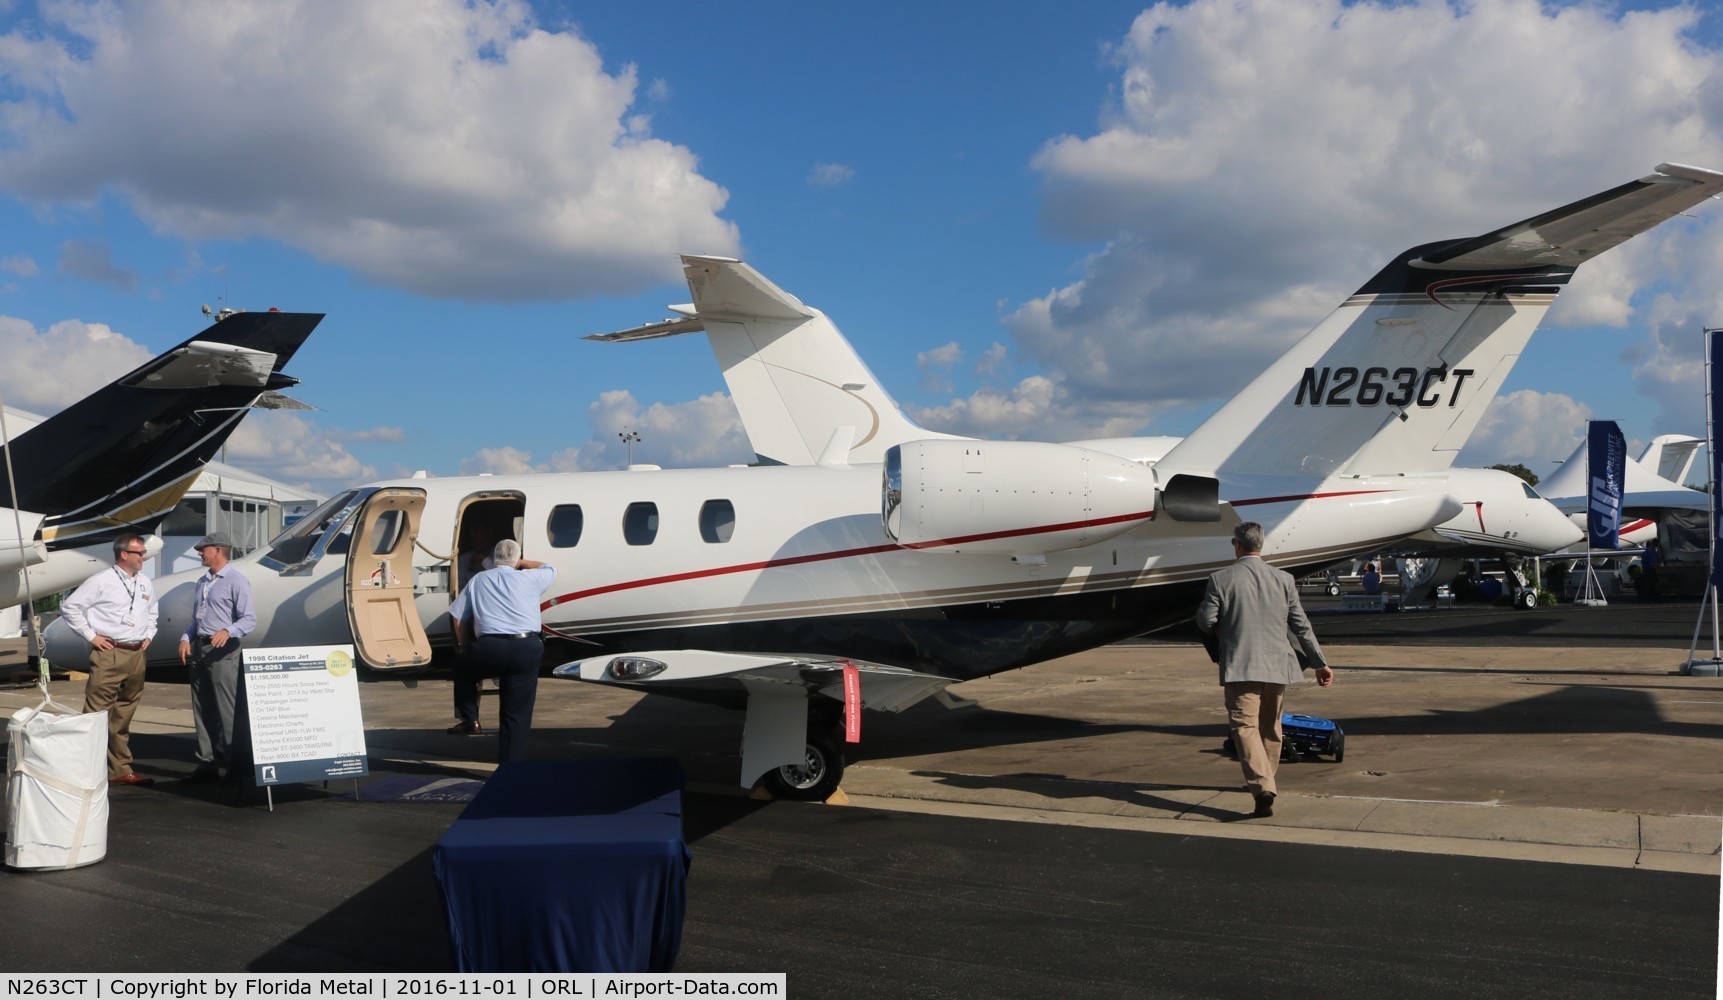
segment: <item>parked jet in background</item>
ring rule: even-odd
[[[344,494],[238,565],[251,581],[260,622],[248,645],[354,643],[373,669],[421,669],[448,636],[447,607],[464,580],[459,564],[483,527],[560,570],[542,609],[547,630],[589,656],[557,674],[746,707],[740,780],[746,785],[769,771],[780,789],[814,797],[831,790],[842,773],[839,709],[902,709],[954,683],[1076,652],[1189,617],[1209,574],[1231,561],[1228,534],[1244,518],[1265,524],[1265,559],[1297,573],[1377,549],[1461,514],[1447,471],[1546,310],[1579,264],[1723,190],[1723,173],[1666,165],[1652,175],[1486,235],[1419,246],[1399,256],[1190,436],[1168,448],[1151,467],[1092,447],[923,435],[884,447],[879,464],[859,464],[856,442],[880,440],[871,423],[845,417],[808,465],[396,480]],[[767,315],[791,324],[821,319],[719,269],[695,298],[725,304],[703,324]],[[173,660],[172,636],[188,621],[190,576],[161,580],[162,622],[151,660]]]
[[[1623,547],[1639,548],[1658,537],[1658,516],[1667,511],[1705,512],[1711,508],[1708,494],[1681,485],[1703,440],[1685,435],[1667,435],[1654,439],[1638,460],[1625,459],[1621,524],[1617,534]],[[1550,477],[1540,483],[1541,491],[1579,527],[1583,543],[1590,493],[1587,465],[1587,447],[1584,441]]]
[[[0,456],[0,540],[0,608],[20,603],[28,592],[41,597],[73,587],[98,568],[112,563],[112,541],[124,531],[151,536],[252,406],[280,406],[278,391],[298,383],[280,372],[322,318],[321,314],[236,313],[45,420],[8,411],[9,429],[25,426]]]

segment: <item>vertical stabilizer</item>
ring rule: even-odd
[[[907,417],[825,314],[800,302],[745,263],[728,258],[689,255],[681,257],[694,302],[672,309],[685,318],[588,338],[612,343],[704,330],[759,461],[769,464],[804,465],[832,459],[825,451],[839,427],[855,428],[847,459],[850,464],[879,463],[890,446],[913,440],[957,437],[924,429]]]

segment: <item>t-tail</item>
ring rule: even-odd
[[[1651,175],[1485,235],[1424,245],[1409,250],[1386,266],[1265,372],[1163,458],[1161,467],[1197,473],[1323,477],[1442,471],[1449,468],[1499,390],[1534,330],[1578,265],[1723,191],[1723,173],[1665,163]]]
[[[176,505],[251,407],[299,406],[278,392],[299,381],[280,372],[322,318],[322,314],[270,312],[236,313],[22,433],[10,444],[15,500],[4,476],[0,476],[0,505],[45,515],[40,536],[50,549],[101,544],[125,531],[152,532],[161,518]]]
[[[774,284],[749,265],[731,258],[685,255],[681,258],[694,302],[669,308],[682,317],[587,339],[608,342],[627,342],[704,330],[759,461],[765,464],[879,463],[889,447],[906,441],[958,437],[924,429],[907,417],[827,316]]]

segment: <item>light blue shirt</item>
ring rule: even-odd
[[[496,567],[475,575],[450,606],[450,616],[469,625],[472,635],[509,634],[537,632],[542,629],[540,597],[556,578],[556,570],[549,565],[525,570],[508,567]]]
[[[256,628],[256,620],[249,581],[229,564],[218,573],[207,573],[197,579],[194,612],[183,639],[194,642],[200,636],[209,636],[226,628],[231,639],[239,639]]]

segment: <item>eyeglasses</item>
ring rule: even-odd
[[[132,550],[129,549],[120,551],[124,554],[147,555],[147,550]]]

